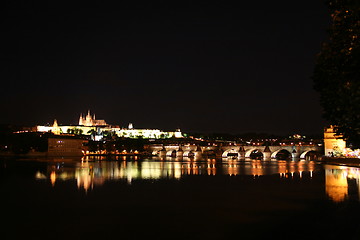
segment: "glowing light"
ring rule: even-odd
[[[43,174],[39,171],[37,171],[35,177],[37,179],[46,179],[47,178],[46,175]]]
[[[353,150],[349,148],[345,148],[342,153],[343,156],[353,158],[360,158],[360,149],[357,149]]]
[[[55,171],[52,171],[50,175],[50,179],[53,187],[54,187],[56,180],[56,175]]]

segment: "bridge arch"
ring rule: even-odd
[[[280,149],[271,153],[271,158],[276,158],[277,153],[281,150],[283,149]]]
[[[216,151],[213,149],[205,149],[207,150],[203,150],[203,154],[206,156],[216,156]]]
[[[282,158],[286,158],[285,159],[290,157],[291,159],[291,155],[292,156],[290,151],[287,149],[283,149],[283,148],[275,151],[271,154],[271,158],[276,159],[279,157],[281,158],[281,160],[285,160]],[[285,156],[280,157],[281,156],[277,156],[280,154]]]
[[[250,158],[250,154],[255,150],[256,150],[256,148],[252,148],[245,151],[245,156],[246,158]]]
[[[314,150],[309,150],[302,152],[300,155],[300,159],[305,159],[307,155],[314,154],[312,155],[316,156],[320,154],[316,151]]]
[[[233,149],[229,149],[227,150],[222,153],[222,157],[224,158],[232,156],[230,157],[239,157],[239,152],[237,150]]]
[[[191,150],[187,151],[184,151],[183,156],[184,157],[194,157],[195,153]]]
[[[176,157],[176,150],[170,150],[166,152],[166,156],[169,157]]]
[[[263,158],[263,154],[261,150],[257,148],[253,148],[248,150],[245,152],[245,157],[248,158],[253,158],[255,159],[259,158]]]
[[[159,155],[160,153],[160,151],[158,150],[153,150],[152,153],[153,156]]]

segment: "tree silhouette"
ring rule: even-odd
[[[328,0],[327,4],[331,14],[332,22],[329,31],[329,42],[324,43],[317,60],[313,75],[314,87],[320,94],[320,101],[324,111],[323,116],[331,124],[336,126],[335,131],[340,134],[355,147],[360,147],[360,41],[360,1],[356,0]]]

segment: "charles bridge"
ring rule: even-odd
[[[323,148],[319,146],[315,145],[282,145],[278,146],[240,145],[233,145],[217,146],[211,145],[207,146],[203,146],[187,144],[182,145],[176,144],[167,145],[159,144],[153,144],[148,146],[148,151],[157,156],[164,157],[193,157],[197,158],[205,156],[211,156],[227,158],[227,157],[240,158],[250,158],[254,153],[264,159],[276,159],[279,154],[286,154],[293,158],[306,159],[310,154],[321,155],[323,154]]]

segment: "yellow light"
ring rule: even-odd
[[[55,171],[52,171],[50,175],[50,179],[53,187],[54,187],[56,180],[56,175]]]

